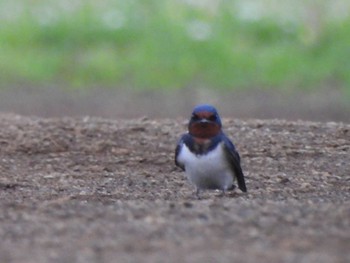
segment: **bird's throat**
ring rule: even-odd
[[[194,137],[194,142],[199,145],[203,145],[202,146],[206,145],[210,143],[210,139],[202,138],[198,137]]]
[[[202,123],[198,122],[200,123],[194,123],[190,125],[189,129],[189,133],[203,143],[207,140],[219,134],[220,130],[220,126],[215,123]]]

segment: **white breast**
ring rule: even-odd
[[[222,144],[218,144],[216,148],[204,155],[196,155],[191,152],[186,145],[183,145],[178,157],[178,162],[184,164],[185,168],[186,175],[190,181],[199,189],[217,189],[226,190],[232,186],[233,182],[233,174],[226,159],[224,151]]]

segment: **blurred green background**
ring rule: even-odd
[[[350,102],[350,2],[346,0],[288,0],[284,1],[270,0],[131,0],[105,0],[101,1],[83,0],[0,0],[0,88],[5,89],[16,87],[44,88],[56,86],[68,90],[111,89],[145,91],[202,89],[228,91],[268,90],[269,92],[306,93],[322,91],[339,93],[346,101]]]

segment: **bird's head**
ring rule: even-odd
[[[220,117],[215,107],[205,104],[203,105],[199,105],[194,108],[190,119],[188,127],[189,133],[195,137],[204,139],[208,139],[215,136],[221,132],[221,128],[222,126]]]

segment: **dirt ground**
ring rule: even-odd
[[[194,190],[185,179],[183,173],[174,166],[173,155],[177,138],[186,128],[184,119],[154,119],[113,120],[94,118],[67,118],[45,119],[2,114],[0,121],[0,262],[63,262],[231,262],[350,262],[350,125],[338,123],[291,122],[277,120],[224,120],[225,131],[234,141],[241,155],[248,189],[247,195],[238,191],[223,197],[216,191],[206,191],[200,200],[195,199]]]

